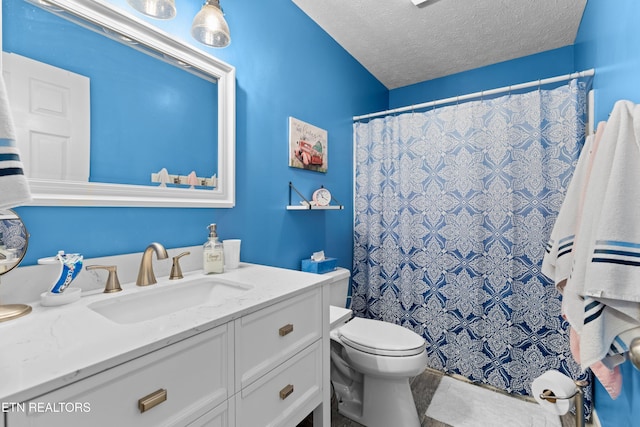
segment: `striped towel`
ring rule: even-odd
[[[32,200],[26,177],[24,175],[23,167],[18,150],[15,143],[15,135],[12,118],[10,112],[6,88],[2,77],[0,74],[0,209],[6,209],[30,202]]]
[[[583,148],[562,206],[552,232],[542,264],[542,273],[553,280],[556,286],[563,294],[563,302],[569,303],[571,301],[581,310],[584,304],[582,296],[568,292],[564,292],[564,286],[569,277],[573,263],[573,245],[578,242],[580,238],[576,234],[580,226],[584,204],[585,195],[598,147],[606,126],[606,122],[600,122],[596,134],[588,137]],[[620,393],[622,385],[622,377],[617,363],[611,364],[606,364],[601,360],[589,366],[595,375],[613,399],[617,398]],[[580,337],[574,328],[570,326],[570,346],[572,355],[578,364],[580,362]],[[610,357],[609,362],[614,361]]]
[[[640,271],[640,190],[640,178],[640,107],[628,101],[618,101],[614,107],[600,143],[584,198],[584,206],[573,252],[574,264],[565,289],[566,301],[563,295],[563,311],[570,323],[580,335],[580,357],[582,366],[586,367],[601,360],[610,367],[623,361],[631,338],[640,333]]]

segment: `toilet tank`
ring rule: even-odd
[[[350,271],[344,268],[338,267],[336,270],[324,273],[323,276],[331,276],[330,289],[330,305],[343,308],[347,306],[347,300],[349,288],[350,276]]]

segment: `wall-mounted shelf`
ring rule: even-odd
[[[325,206],[320,206],[314,205],[312,201],[310,201],[306,198],[295,188],[291,182],[289,182],[289,205],[285,206],[287,210],[294,210],[296,211],[301,210],[305,211],[312,210],[340,210],[344,209],[344,206],[332,196],[330,201],[337,204],[332,204]],[[301,198],[300,205],[292,205],[292,189]]]
[[[290,205],[286,206],[287,211],[288,210],[340,210],[344,209],[344,206],[340,205],[319,206],[311,205]]]

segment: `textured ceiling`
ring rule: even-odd
[[[392,89],[532,54],[573,44],[587,0],[429,0],[416,7],[411,0],[291,0],[299,7],[388,88]]]

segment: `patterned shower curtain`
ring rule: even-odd
[[[352,307],[357,316],[384,320],[408,327],[426,339],[430,367],[517,394],[530,394],[532,381],[547,370],[556,369],[574,378],[587,379],[570,355],[567,323],[561,316],[560,293],[540,272],[544,249],[584,142],[585,124],[585,85],[574,80],[560,87],[448,106],[424,112],[413,112],[354,124],[355,154],[355,208]],[[586,393],[589,408],[590,389]]]

